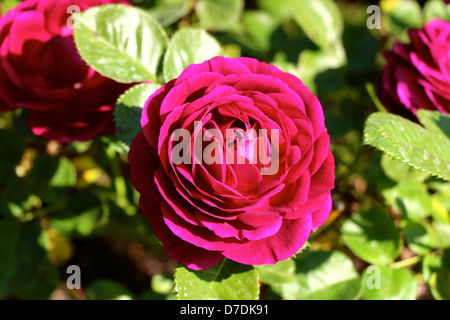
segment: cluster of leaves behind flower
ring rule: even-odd
[[[75,31],[75,41],[83,59],[101,73],[120,82],[128,83],[150,81],[134,87],[119,98],[115,114],[118,137],[100,137],[90,142],[65,145],[45,142],[30,135],[25,123],[25,110],[0,116],[0,214],[4,219],[0,220],[0,298],[48,298],[58,286],[75,298],[102,299],[128,298],[145,299],[168,298],[191,299],[384,299],[449,298],[450,268],[450,185],[441,178],[448,179],[445,162],[436,166],[433,156],[449,156],[449,119],[443,115],[424,112],[421,117],[423,128],[402,118],[384,113],[373,113],[376,109],[370,96],[374,79],[382,64],[380,43],[404,38],[407,28],[420,26],[422,21],[443,12],[435,0],[422,9],[416,1],[406,1],[384,14],[387,24],[382,36],[378,30],[369,31],[365,26],[367,16],[364,5],[340,1],[337,6],[330,0],[303,1],[297,0],[261,0],[245,5],[243,0],[199,1],[194,6],[190,1],[173,0],[152,2],[149,8],[143,3],[134,8],[113,5],[89,10],[80,16],[80,28]],[[327,223],[313,234],[307,247],[295,256],[272,266],[245,266],[226,260],[212,269],[196,272],[180,266],[174,271],[174,264],[168,261],[147,222],[139,216],[136,194],[128,181],[126,155],[130,143],[139,130],[140,111],[146,98],[164,82],[176,77],[188,65],[216,55],[251,56],[272,63],[300,77],[319,97],[323,104],[336,162],[335,206]],[[66,266],[78,263],[82,270],[83,291],[70,291],[65,288]],[[94,247],[120,248],[128,254],[116,254],[124,271],[109,266],[118,261],[98,261]],[[369,287],[373,265],[378,267],[381,284],[379,289]],[[130,267],[139,270],[140,276],[130,277]],[[362,143],[371,145],[383,151],[377,152]],[[113,38],[116,32],[128,40]],[[408,133],[399,136],[399,127]],[[151,266],[141,264],[142,260],[150,261]],[[398,160],[420,169],[414,169]]]

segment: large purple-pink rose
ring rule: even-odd
[[[7,12],[0,20],[0,111],[9,111],[19,108],[30,109],[28,123],[34,134],[50,139],[66,142],[78,140],[89,140],[99,134],[111,134],[115,132],[112,113],[116,99],[129,85],[120,84],[99,74],[85,64],[77,52],[74,42],[70,6],[77,6],[82,11],[90,7],[110,3],[124,3],[124,1],[108,0],[28,0],[22,2],[16,7]]]
[[[387,63],[382,72],[379,95],[381,101],[390,112],[396,113],[413,119],[418,109],[436,110],[446,114],[450,113],[450,22],[436,19],[424,25],[422,29],[409,29],[410,44],[406,44],[398,42],[394,45],[393,50],[385,53]]]
[[[192,269],[203,269],[212,267],[225,257],[243,264],[272,264],[296,254],[314,230],[324,223],[331,209],[331,191],[334,187],[334,159],[330,149],[330,139],[324,124],[324,116],[320,102],[298,78],[275,67],[249,58],[230,58],[216,57],[201,64],[194,64],[185,69],[179,77],[169,82],[151,96],[144,106],[141,123],[142,131],[133,141],[129,155],[132,183],[140,193],[140,207],[171,258]],[[262,148],[267,157],[252,157]],[[204,155],[210,155],[214,160],[202,158],[202,150]],[[240,155],[245,161],[237,160]],[[180,144],[188,149],[179,148]]]

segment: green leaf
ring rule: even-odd
[[[391,180],[399,182],[403,182],[408,183],[406,182],[413,181],[418,182],[425,181],[429,176],[429,175],[419,170],[417,170],[410,166],[384,153],[383,153],[381,157],[381,165],[386,176],[390,178]]]
[[[428,282],[430,281],[434,273],[441,268],[442,264],[442,257],[437,255],[433,253],[429,254],[427,254],[424,258],[422,264],[422,274],[425,281]]]
[[[431,20],[432,19],[439,18],[445,20],[450,20],[450,7],[445,4],[443,0],[429,0],[424,4],[423,13],[424,17],[424,21],[427,22]]]
[[[435,241],[433,236],[428,227],[422,222],[416,221],[406,220],[403,224],[403,230],[407,244],[409,249],[418,254],[421,255],[428,253],[431,249],[435,248]]]
[[[76,184],[77,178],[77,173],[75,168],[71,161],[65,157],[59,158],[59,163],[56,171],[49,182],[49,185],[54,188],[72,187]]]
[[[386,21],[393,34],[402,34],[402,36],[405,36],[406,32],[409,28],[420,28],[422,25],[422,15],[421,8],[419,4],[416,0],[409,0],[405,1],[401,0],[395,7],[388,15]]]
[[[325,113],[325,122],[327,130],[330,135],[331,138],[334,139],[339,138],[344,136],[352,130],[352,121],[346,117],[341,116],[331,112],[329,113]]]
[[[383,210],[378,208],[373,208],[365,212],[353,214],[350,219],[346,220],[341,229],[343,241],[350,249],[354,254],[363,260],[373,264],[386,265],[393,261],[399,255],[402,244],[402,240],[399,232],[394,223],[387,213]]]
[[[101,228],[106,223],[101,201],[97,196],[86,192],[83,192],[72,196],[65,209],[53,215],[49,226],[62,236],[74,236],[79,235],[86,236],[90,235],[95,231]]]
[[[262,49],[266,51],[271,50],[272,41],[272,37],[274,32],[279,26],[276,20],[269,14],[265,12],[261,11],[247,11],[244,13],[243,20],[244,26],[247,33],[258,46]]]
[[[59,284],[60,283],[59,279],[58,270],[52,265],[48,259],[45,259],[43,263],[36,267],[38,270],[37,276],[32,279],[32,280],[19,290],[15,294],[22,299],[29,300],[44,300],[49,298]]]
[[[285,260],[277,262],[275,265],[258,265],[254,266],[258,273],[259,277],[262,282],[270,285],[274,285],[282,283],[288,283],[292,281],[294,276],[295,270],[295,261],[290,258]]]
[[[199,0],[195,9],[201,25],[204,28],[208,30],[221,31],[225,31],[237,24],[239,21],[244,8],[244,0]]]
[[[42,230],[36,225],[32,223],[20,223],[14,220],[0,220],[0,298],[7,297],[28,286],[39,276],[41,271],[39,267],[46,259],[46,252],[42,243]]]
[[[374,63],[379,50],[378,42],[374,36],[373,37],[367,28],[348,27],[343,37],[343,41],[348,59],[348,63],[345,69],[354,74],[360,75],[370,70]]]
[[[430,279],[430,283],[434,284],[432,286],[432,291],[433,295],[436,299],[443,300],[450,300],[450,267],[444,265],[435,273],[437,274],[433,275],[431,281]]]
[[[289,2],[290,8],[295,19],[300,26],[309,38],[320,47],[327,48],[340,41],[343,32],[344,24],[343,18],[339,9],[335,3],[331,0],[290,0]]]
[[[38,156],[35,160],[31,171],[29,183],[31,191],[39,197],[45,202],[50,203],[56,202],[61,196],[66,188],[73,187],[77,181],[77,174],[76,169],[71,161],[65,157],[56,158],[45,154]]]
[[[160,88],[160,85],[154,84],[143,83],[134,86],[121,95],[118,100],[114,112],[114,117],[117,133],[117,138],[129,147],[132,141],[135,137],[142,129],[140,123],[143,108],[146,101],[156,90]]]
[[[89,300],[133,300],[133,295],[130,290],[129,290],[121,284],[115,281],[103,279],[102,280],[98,280],[88,286],[86,290],[86,299]]]
[[[154,292],[158,294],[165,295],[167,295],[171,293],[173,289],[173,278],[162,274],[157,274],[152,276],[151,281],[151,287],[153,291]]]
[[[251,266],[243,265],[227,259],[225,259],[215,267],[205,270],[195,271],[182,266],[177,268],[175,275],[175,291],[179,300],[255,300],[259,298],[259,288],[258,275],[255,269]]]
[[[434,222],[433,225],[433,230],[436,237],[436,243],[437,247],[441,249],[445,249],[450,248],[450,224],[442,223],[438,222]]]
[[[119,82],[128,83],[147,81],[157,82],[157,72],[159,63],[167,44],[167,37],[161,26],[152,17],[149,13],[135,7],[115,4],[89,8],[74,19],[79,22],[79,28],[74,28],[74,39],[79,52],[83,59],[98,72]]]
[[[434,298],[438,300],[450,300],[450,250],[446,248],[442,257],[434,254],[431,254],[425,257],[423,264],[423,272],[424,278],[428,283],[431,292]]]
[[[427,110],[419,109],[417,113],[417,116],[419,120],[428,130],[437,134],[443,137],[450,139],[450,116],[445,115],[438,111],[431,111]]]
[[[224,53],[219,43],[210,35],[206,31],[199,29],[184,28],[177,31],[172,38],[169,44],[164,60],[164,67],[163,65],[165,81],[168,81],[177,78],[185,68],[192,64],[202,62],[216,56],[223,55]]]
[[[382,191],[383,195],[391,206],[403,214],[410,219],[419,220],[428,217],[432,211],[432,205],[431,198],[426,187],[422,182],[412,180],[410,181],[404,181],[389,189]]]
[[[320,74],[330,70],[335,70],[343,66],[347,61],[344,50],[341,43],[339,42],[332,47],[325,50],[318,50],[314,51],[309,49],[302,51],[299,57],[298,70],[299,75],[301,75],[302,81],[313,91],[320,89],[318,84],[315,83],[316,77]]]
[[[190,6],[190,2],[185,0],[180,0],[178,1],[170,1],[170,3],[164,2],[160,5],[154,8],[149,11],[151,14],[162,26],[167,27],[171,25],[179,20],[185,16],[191,11]]]
[[[386,266],[379,266],[379,269],[372,272],[364,271],[362,278],[362,298],[365,300],[412,300],[416,299],[417,293],[417,283],[414,278],[414,274],[410,270],[404,269],[393,269]],[[374,281],[379,281],[379,289],[374,285]],[[379,275],[375,274],[379,271]],[[377,275],[380,278],[376,279]]]
[[[446,180],[450,180],[450,140],[443,135],[425,129],[419,125],[397,115],[377,112],[369,116],[365,123],[364,136],[364,143],[372,146],[407,164],[430,174],[435,175]]]
[[[432,207],[432,211],[431,215],[434,220],[438,222],[446,223],[450,223],[450,199],[449,195],[442,194],[438,193],[434,193],[436,194],[431,195]]]
[[[291,0],[280,0],[276,1],[272,0],[257,0],[258,8],[259,8],[268,13],[279,22],[283,22],[287,20],[291,17],[292,14],[289,6],[288,3]]]
[[[0,11],[3,16],[11,9],[15,7],[19,4],[20,1],[18,0],[2,0],[0,4]]]
[[[24,142],[19,135],[14,132],[7,130],[1,129],[0,132],[0,181],[7,179],[12,175],[14,171],[14,167],[19,163],[22,158],[25,146]]]
[[[356,299],[360,290],[360,286],[361,282],[358,274],[354,267],[351,259],[341,252],[337,251],[312,251],[300,256],[297,261],[297,270],[293,281],[282,285],[280,292],[284,299],[293,300],[347,300]]]

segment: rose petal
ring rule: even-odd
[[[199,270],[211,268],[217,264],[223,259],[223,255],[218,251],[205,250],[196,246],[177,237],[167,226],[164,222],[160,209],[156,207],[150,202],[146,201],[145,198],[141,197],[139,204],[142,211],[149,221],[156,236],[162,243],[169,257],[189,268],[195,270]]]
[[[284,220],[281,227],[277,233],[270,237],[249,242],[236,249],[227,250],[223,252],[224,256],[239,263],[251,265],[273,264],[286,259],[297,253],[309,237],[312,227],[312,222],[311,215],[306,215],[296,220]]]

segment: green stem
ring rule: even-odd
[[[416,256],[400,261],[391,263],[390,266],[393,269],[398,269],[414,265],[420,262],[423,258],[422,256]]]
[[[107,147],[106,153],[110,162],[111,166],[112,176],[114,187],[116,194],[116,201],[117,205],[125,211],[129,215],[134,215],[136,211],[134,207],[129,202],[127,196],[127,189],[126,182],[121,173],[119,160],[113,148]]]

